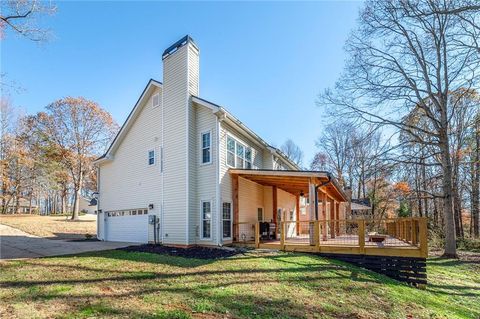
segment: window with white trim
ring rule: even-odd
[[[231,238],[232,229],[231,228],[231,203],[229,202],[225,202],[223,203],[222,216],[223,238]]]
[[[202,164],[206,164],[211,163],[211,134],[210,132],[206,132],[201,134],[202,152]]]
[[[237,168],[241,168],[252,169],[252,149],[244,145],[233,138],[227,135],[227,156],[226,160],[228,166]]]
[[[160,104],[160,97],[159,93],[157,93],[152,96],[152,107],[158,107]]]
[[[201,229],[202,239],[210,239],[211,237],[211,221],[212,217],[211,210],[211,202],[209,201],[202,201],[201,203],[202,215],[202,220]]]
[[[154,165],[155,163],[155,151],[153,150],[149,150],[148,153],[148,165]]]

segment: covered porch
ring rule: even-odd
[[[427,254],[426,220],[422,218],[405,218],[374,220],[352,219],[349,213],[349,198],[331,176],[327,172],[255,170],[231,169],[229,172],[232,180],[233,228],[233,243],[262,248],[277,249],[291,251],[316,252],[334,254],[346,254],[413,257],[425,258]],[[269,210],[258,214],[252,213],[256,206],[251,204],[262,191],[263,209]]]

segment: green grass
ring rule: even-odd
[[[425,290],[416,289],[383,276],[348,264],[306,254],[253,252],[224,260],[199,260],[159,255],[118,251],[107,251],[76,256],[14,261],[0,263],[0,317],[37,318],[197,318],[382,318],[406,318],[409,314],[415,318],[480,318],[480,264],[472,262],[431,258],[428,262],[429,284]]]

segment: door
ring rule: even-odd
[[[117,212],[106,212],[105,225],[106,234],[105,239],[107,241],[125,242],[144,243],[148,243],[148,214],[143,212],[148,210],[137,210]],[[141,215],[137,213],[141,211]]]

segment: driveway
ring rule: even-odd
[[[51,240],[29,234],[17,229],[4,225],[0,224],[0,260],[24,258],[30,258],[74,254],[85,252],[105,250],[114,249],[134,245],[138,245],[137,243],[117,242],[87,241],[80,241],[76,242],[63,240]]]

